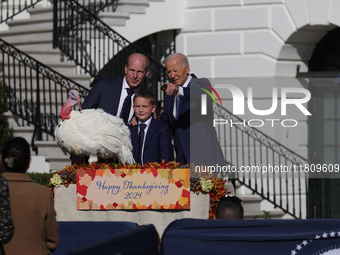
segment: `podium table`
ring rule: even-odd
[[[209,194],[201,194],[197,195],[190,191],[190,210],[77,210],[76,197],[76,184],[72,184],[67,187],[63,186],[54,189],[55,197],[54,205],[57,215],[57,220],[60,221],[125,221],[137,223],[139,225],[153,224],[155,227],[160,237],[161,237],[166,227],[173,221],[177,219],[187,218],[206,219],[209,217]]]

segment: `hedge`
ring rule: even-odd
[[[46,186],[48,184],[48,180],[52,177],[52,173],[28,173],[29,177],[35,182],[44,186]]]

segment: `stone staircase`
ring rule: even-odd
[[[27,54],[60,73],[85,87],[89,88],[91,77],[88,75],[79,75],[75,74],[76,65],[72,62],[67,61],[67,56],[63,56],[59,49],[53,49],[53,6],[37,6],[28,10],[29,18],[25,18],[15,19],[8,22],[8,30],[0,31],[0,37],[5,41],[11,44]],[[130,14],[138,14],[143,15],[151,0],[131,1],[133,0],[120,0],[116,12],[112,13],[108,12],[100,12],[98,16],[106,23],[111,26],[125,26],[126,20],[130,18]],[[48,141],[36,141],[35,143],[38,148],[38,156],[44,158],[49,164],[48,168],[45,172],[62,169],[66,166],[70,164],[69,156],[64,154],[55,141],[52,140]],[[17,118],[10,113],[8,113],[10,124],[13,128],[16,136],[22,136],[29,142],[31,142],[34,126],[22,126]],[[153,0],[155,2],[163,2],[164,0],[159,1]],[[32,163],[34,166],[34,157]]]
[[[29,10],[30,18],[14,20],[8,22],[8,31],[0,31],[0,36],[2,39],[18,48],[22,51],[78,83],[88,88],[91,80],[90,75],[75,75],[76,64],[67,61],[67,56],[65,56],[57,49],[52,49],[53,17],[52,7],[37,7]],[[143,0],[139,1],[129,0],[120,0],[116,13],[102,12],[97,15],[107,24],[114,27],[124,27],[131,14],[143,15],[150,2],[164,2],[164,0]],[[35,143],[38,148],[38,152],[39,162],[41,162],[41,158],[49,163],[45,172],[63,169],[65,166],[70,164],[69,156],[64,154],[55,141],[52,139],[48,141],[36,141]],[[262,218],[263,214],[261,206],[262,197],[243,192],[241,187],[236,187],[237,195],[244,201],[245,219]],[[10,113],[8,113],[9,121],[15,132],[15,135],[23,137],[29,142],[31,142],[34,126],[23,126],[19,124],[21,121]],[[269,210],[273,218],[281,218],[283,214],[281,211]],[[34,156],[31,171],[36,172],[38,168],[42,167],[37,164],[34,165]]]
[[[265,210],[261,207],[261,203],[263,200],[260,196],[256,195],[240,195],[239,198],[243,201],[244,205],[244,218],[247,219],[262,219],[262,218],[264,214],[263,210]],[[268,209],[264,211],[266,211],[270,213],[271,217],[271,219],[281,219],[284,215],[284,213],[280,210],[274,210]]]
[[[266,202],[261,196],[254,194],[252,194],[251,190],[250,190],[244,186],[240,185],[238,181],[235,188],[236,192],[236,196],[240,198],[243,201],[244,205],[244,218],[248,220],[252,220],[255,219],[259,220],[263,219],[264,213],[263,211],[269,212],[271,216],[271,219],[281,219],[285,215],[282,210],[278,209],[274,209],[272,204]]]

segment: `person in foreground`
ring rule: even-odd
[[[9,192],[7,182],[0,174],[0,255],[4,254],[3,248],[3,244],[4,244],[8,243],[11,239],[13,235],[14,231],[11,215],[10,205]]]
[[[31,161],[29,145],[25,139],[20,137],[16,137],[7,141],[4,145],[1,157],[1,162],[6,170],[3,176],[8,181],[9,193],[11,204],[12,219],[15,228],[15,232],[10,242],[4,245],[5,255],[14,255],[23,254],[28,255],[51,254],[57,247],[59,239],[59,227],[56,218],[56,213],[54,209],[52,198],[52,194],[49,188],[43,186],[33,182],[26,173]]]
[[[242,200],[235,196],[227,196],[221,198],[217,206],[216,213],[214,219],[243,219],[244,217],[244,213],[243,204]]]
[[[156,109],[154,94],[148,90],[141,90],[135,94],[133,107],[135,116],[138,122],[138,125],[129,125],[131,133],[131,137],[133,148],[133,155],[136,162],[142,165],[153,162],[162,162],[163,159],[165,163],[172,161],[173,155],[173,151],[171,141],[171,135],[168,127],[152,117]]]

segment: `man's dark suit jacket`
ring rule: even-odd
[[[183,88],[184,96],[180,98],[178,120],[173,116],[174,96],[170,96],[166,95],[165,104],[160,120],[169,126],[172,132],[174,139],[174,144],[176,152],[176,161],[182,164],[193,163],[196,165],[216,166],[217,164],[222,166],[226,164],[220,145],[218,141],[216,131],[213,125],[213,115],[212,102],[211,98],[207,95],[207,115],[201,115],[201,95],[207,93],[198,88],[206,88],[203,83],[210,85],[210,82],[206,79],[197,79],[195,75],[190,75],[193,77],[189,84],[186,88]]]
[[[99,78],[95,84],[90,91],[83,104],[82,105],[83,110],[84,109],[102,108],[105,112],[115,116],[117,115],[122,88],[123,78]]]
[[[161,122],[152,118],[150,125],[147,132],[144,146],[143,159],[144,164],[154,162],[161,162],[163,159],[165,163],[173,160],[173,150],[171,142],[171,136],[169,128]],[[133,157],[137,163],[138,157],[138,125],[133,126],[129,125],[131,133],[131,137],[133,148]]]

